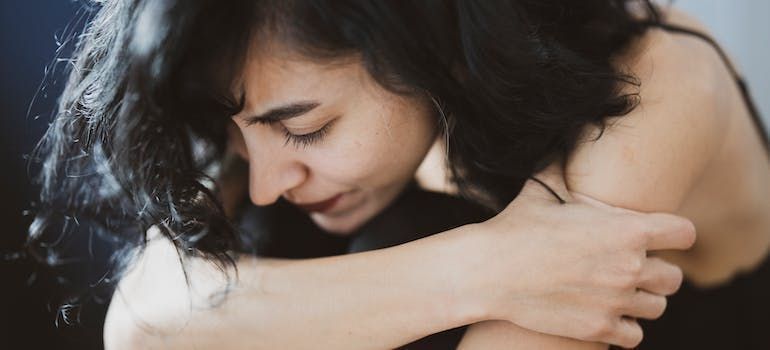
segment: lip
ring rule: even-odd
[[[304,211],[309,212],[316,212],[320,213],[325,212],[333,208],[342,196],[344,194],[340,193],[328,199],[319,202],[304,204],[294,204],[298,207]]]

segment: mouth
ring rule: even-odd
[[[344,194],[340,193],[328,199],[321,201],[313,203],[301,204],[295,203],[296,206],[306,212],[311,213],[321,213],[326,212],[332,209],[343,195]]]

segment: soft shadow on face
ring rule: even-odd
[[[436,138],[438,123],[429,100],[424,97],[406,97],[389,92],[374,81],[359,61],[353,58],[332,63],[318,63],[292,55],[286,50],[258,50],[250,54],[237,89],[245,96],[245,108],[232,118],[236,126],[230,130],[232,148],[249,162],[249,192],[252,202],[257,205],[270,205],[281,196],[309,212],[314,222],[328,232],[342,234],[351,232],[385,208],[414,177],[415,172]],[[257,120],[255,116],[269,117],[273,121]]]

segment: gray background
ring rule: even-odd
[[[676,0],[672,4],[702,21],[710,30],[715,38],[730,55],[745,77],[766,125],[770,125],[770,1],[766,0]]]

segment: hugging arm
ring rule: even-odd
[[[442,330],[489,320],[505,320],[538,332],[628,346],[631,335],[620,323],[621,315],[644,315],[660,308],[635,299],[611,300],[596,295],[618,295],[639,285],[632,268],[645,259],[647,243],[672,249],[689,247],[695,235],[692,226],[687,220],[663,214],[646,214],[574,203],[565,207],[550,199],[538,185],[528,182],[518,199],[497,216],[482,223],[468,225],[394,247],[343,256],[302,260],[274,260],[244,257],[237,261],[238,278],[224,298],[212,300],[225,284],[221,273],[203,261],[187,257],[190,288],[186,285],[174,248],[162,238],[154,238],[117,288],[105,324],[106,349],[215,347],[224,349],[251,348],[336,348],[340,349],[393,348]],[[658,271],[653,282],[661,290],[676,290],[682,276]]]
[[[139,261],[123,280],[113,298],[105,328],[105,342],[108,349],[139,348],[187,349],[192,347],[230,349],[275,349],[279,348],[308,349],[328,348],[341,349],[393,348],[430,334],[471,322],[476,311],[469,306],[464,310],[461,286],[442,266],[449,257],[457,256],[460,249],[474,244],[473,236],[450,230],[444,237],[433,237],[409,244],[383,250],[335,257],[300,260],[286,260],[245,257],[238,260],[238,280],[220,304],[214,306],[209,296],[218,293],[224,284],[221,274],[204,261],[188,259],[189,288],[185,285],[180,266],[170,243],[162,237],[154,238]]]

